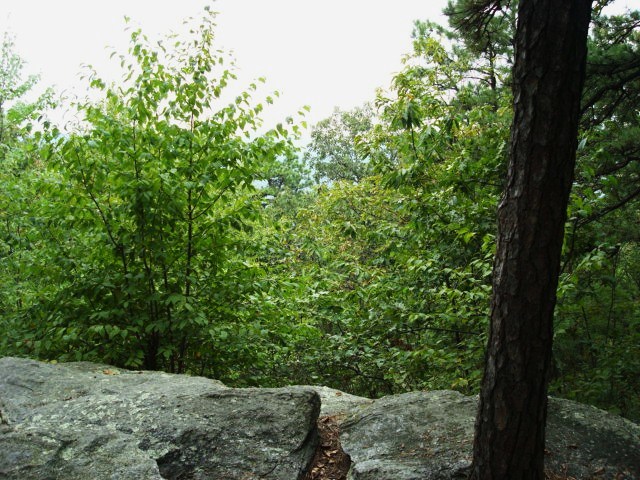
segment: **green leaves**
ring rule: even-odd
[[[372,129],[374,116],[370,105],[365,105],[348,111],[335,110],[331,117],[321,121],[313,127],[311,135],[311,142],[305,154],[305,160],[313,170],[316,182],[329,182],[342,180],[359,182],[371,172],[368,155],[364,149],[360,149],[358,144],[361,137]]]
[[[495,238],[495,216],[504,174],[512,98],[509,87],[509,24],[492,23],[484,34],[466,36],[420,21],[414,30],[414,49],[387,93],[380,91],[372,106],[337,112],[314,127],[305,158],[291,146],[300,128],[289,119],[265,131],[259,115],[278,98],[277,92],[258,100],[258,79],[243,90],[237,86],[233,59],[214,45],[214,16],[207,14],[188,36],[156,42],[133,30],[128,54],[111,56],[122,66],[122,78],[112,85],[89,69],[87,82],[99,100],[78,105],[83,127],[64,135],[38,118],[51,100],[50,93],[30,104],[21,97],[36,79],[19,77],[22,65],[5,38],[0,75],[0,99],[4,108],[0,147],[0,353],[66,360],[93,360],[136,368],[154,368],[207,375],[235,385],[326,384],[368,397],[421,388],[454,388],[470,394],[477,390],[483,363]],[[638,40],[627,18],[598,21],[594,28],[591,69],[577,172],[570,209],[556,322],[557,393],[588,400],[637,419],[639,256],[637,244],[638,123],[636,61]],[[612,87],[626,79],[621,90]]]
[[[121,83],[109,85],[94,72],[89,72],[89,86],[102,96],[98,102],[87,102],[77,106],[85,121],[81,129],[54,141],[49,148],[52,163],[46,166],[51,170],[43,214],[63,221],[53,226],[55,236],[49,245],[41,244],[39,252],[52,263],[48,272],[41,263],[34,265],[34,274],[51,283],[53,292],[38,303],[45,317],[36,327],[34,337],[49,339],[32,343],[36,355],[65,358],[71,348],[82,358],[107,360],[117,365],[183,371],[200,362],[194,353],[215,349],[226,333],[213,338],[209,334],[212,325],[219,325],[224,333],[246,319],[234,307],[252,287],[252,274],[232,262],[243,241],[241,232],[249,230],[257,212],[254,182],[264,176],[264,169],[280,155],[289,155],[288,129],[258,134],[260,121],[249,90],[238,94],[233,104],[223,105],[219,99],[234,79],[233,63],[213,45],[213,13],[208,13],[188,40],[176,42],[173,51],[160,43],[153,44],[140,30],[132,31],[129,55],[119,56],[123,70]]]

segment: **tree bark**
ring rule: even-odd
[[[472,479],[544,479],[544,451],[548,377],[551,360],[552,328],[567,205],[574,172],[581,93],[585,75],[586,45],[591,12],[591,0],[519,0],[514,75],[514,119],[511,129],[510,152],[507,186],[498,210],[498,241],[494,267],[489,340],[475,433]]]

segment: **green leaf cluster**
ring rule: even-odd
[[[234,385],[323,384],[371,397],[415,389],[455,389],[467,393],[477,393],[483,368],[495,238],[495,214],[504,183],[511,110],[513,10],[505,6],[481,31],[469,31],[463,12],[483,16],[473,1],[459,0],[447,8],[454,31],[425,21],[415,23],[413,48],[387,91],[381,89],[369,105],[347,112],[338,110],[311,130],[311,143],[302,151],[293,146],[301,128],[290,119],[267,130],[259,117],[277,93],[258,101],[258,83],[238,88],[233,59],[216,47],[214,13],[190,24],[190,33],[155,42],[133,29],[128,54],[112,56],[122,67],[122,80],[111,85],[89,68],[86,77],[94,98],[75,105],[80,121],[74,131],[61,132],[45,120],[51,92],[31,103],[23,100],[37,79],[21,75],[22,63],[8,38],[3,43],[0,76],[0,321],[0,353],[60,360],[94,360],[122,366],[206,375]],[[586,401],[635,419],[640,418],[639,385],[640,259],[637,200],[640,196],[640,54],[639,13],[596,18],[592,31],[576,173],[569,210],[555,324],[553,393]]]
[[[16,319],[29,319],[11,335],[23,338],[19,351],[30,355],[65,360],[101,360],[121,366],[182,372],[206,365],[207,373],[224,376],[226,368],[239,362],[233,355],[250,355],[250,328],[245,325],[244,303],[255,287],[252,270],[237,261],[237,252],[242,249],[242,232],[251,228],[260,207],[255,185],[275,159],[291,150],[287,131],[281,128],[259,134],[261,104],[253,102],[254,83],[245,91],[235,92],[231,103],[224,99],[235,78],[230,58],[215,48],[213,13],[192,29],[188,40],[172,39],[171,49],[162,42],[153,43],[138,30],[132,31],[129,53],[120,57],[124,77],[120,83],[109,85],[91,70],[87,78],[99,101],[87,101],[76,105],[84,120],[76,131],[66,135],[52,134],[41,152],[47,164],[38,181],[46,199],[36,207],[47,232],[38,236],[48,244],[28,259],[37,263],[29,270],[54,287],[39,292],[38,301],[16,312]]]

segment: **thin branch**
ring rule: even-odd
[[[640,186],[638,188],[614,204],[607,206],[594,214],[584,218],[578,221],[578,227],[582,227],[588,224],[598,220],[603,217],[609,213],[622,207],[635,199],[640,196]]]
[[[584,115],[589,108],[591,108],[609,92],[614,91],[619,91],[628,83],[639,78],[640,78],[640,68],[634,69],[626,75],[619,78],[617,82],[607,84],[594,92],[583,104],[581,110],[581,115]]]
[[[477,38],[488,31],[489,24],[496,14],[510,8],[511,0],[472,0],[460,10],[452,12],[451,16],[455,16],[461,19],[458,30],[476,31]]]
[[[596,172],[596,176],[599,177],[603,176],[610,175],[622,169],[630,164],[631,162],[640,160],[640,157],[629,155],[622,161],[609,166],[603,166]]]
[[[428,325],[424,325],[419,328],[403,329],[396,330],[396,332],[403,333],[413,333],[420,332],[426,330],[440,332],[461,334],[466,335],[479,336],[483,335],[483,332],[477,331],[467,331],[447,328],[441,327],[435,327]]]
[[[117,250],[119,246],[114,237],[111,226],[105,215],[101,206],[97,199],[88,185],[88,181],[84,171],[81,167],[80,170],[82,180],[82,184],[86,192],[89,196],[92,202],[95,206],[102,221],[105,226],[110,241]]]

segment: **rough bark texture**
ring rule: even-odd
[[[514,75],[514,118],[511,130],[511,145],[507,187],[498,211],[498,242],[494,271],[489,345],[476,426],[472,479],[544,479],[543,469],[548,376],[552,342],[552,325],[567,204],[573,178],[577,140],[580,99],[584,77],[587,37],[591,11],[591,0],[521,0],[519,4]]]

